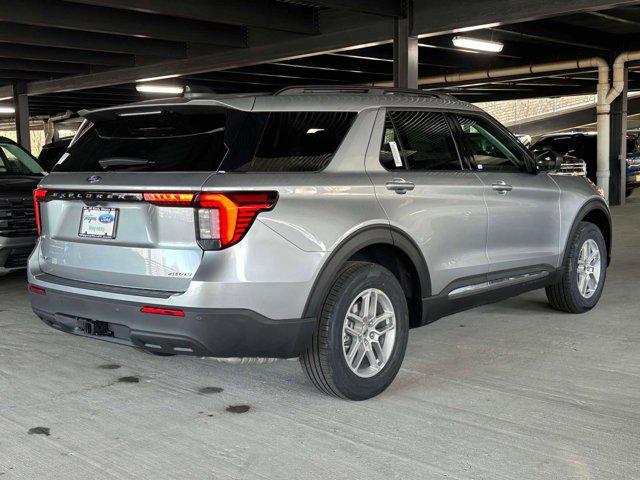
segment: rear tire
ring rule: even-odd
[[[374,397],[383,391],[391,384],[399,370],[404,357],[408,338],[409,322],[407,302],[402,288],[395,276],[388,270],[380,265],[364,262],[348,262],[339,272],[323,305],[317,329],[313,335],[311,345],[300,358],[303,370],[318,389],[326,394],[352,400],[364,400]]]
[[[563,276],[559,282],[546,288],[546,292],[549,303],[554,309],[570,313],[583,313],[592,309],[598,302],[603,290],[606,276],[607,258],[607,250],[604,238],[598,227],[591,223],[581,222],[576,231],[565,263]]]

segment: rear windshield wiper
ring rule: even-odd
[[[155,161],[144,159],[129,157],[113,157],[99,160],[98,162],[102,168],[107,169],[113,167],[134,167],[155,165]]]

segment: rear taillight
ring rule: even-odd
[[[160,315],[181,317],[185,317],[184,311],[178,309],[157,307],[146,306],[142,307],[140,311],[143,313],[155,314]]]
[[[145,201],[158,206],[183,206],[187,207],[191,206],[195,195],[192,193],[155,193],[144,193],[143,197]]]
[[[36,189],[33,193],[34,208],[35,218],[37,229],[38,234],[40,237],[42,228],[41,227],[41,220],[40,203],[44,201],[48,190],[42,189]]]
[[[46,295],[46,290],[43,288],[30,284],[29,283],[28,290],[31,292],[40,295]]]
[[[260,212],[272,209],[277,201],[277,192],[235,192],[233,193],[201,193],[195,199],[194,204],[197,214],[197,226],[198,242],[203,249],[208,250],[223,249],[240,241],[249,229],[256,217]]]

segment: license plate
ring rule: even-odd
[[[118,219],[118,209],[112,208],[84,207],[82,213],[79,234],[80,237],[100,238],[114,239],[116,236],[116,231]]]

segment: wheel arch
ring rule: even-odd
[[[405,290],[409,305],[411,327],[422,325],[422,299],[431,295],[431,286],[429,270],[422,254],[413,240],[406,236],[403,232],[388,225],[372,225],[358,230],[342,241],[333,251],[320,269],[307,300],[304,311],[304,318],[313,317],[318,318],[322,307],[338,272],[347,261],[369,261],[379,264],[392,271]]]
[[[612,224],[610,212],[604,201],[594,199],[583,205],[576,215],[573,223],[566,240],[563,254],[562,265],[564,265],[570,252],[570,244],[580,223],[585,222],[593,223],[599,228],[603,235],[607,249],[607,265],[609,265],[611,259],[612,241]]]

